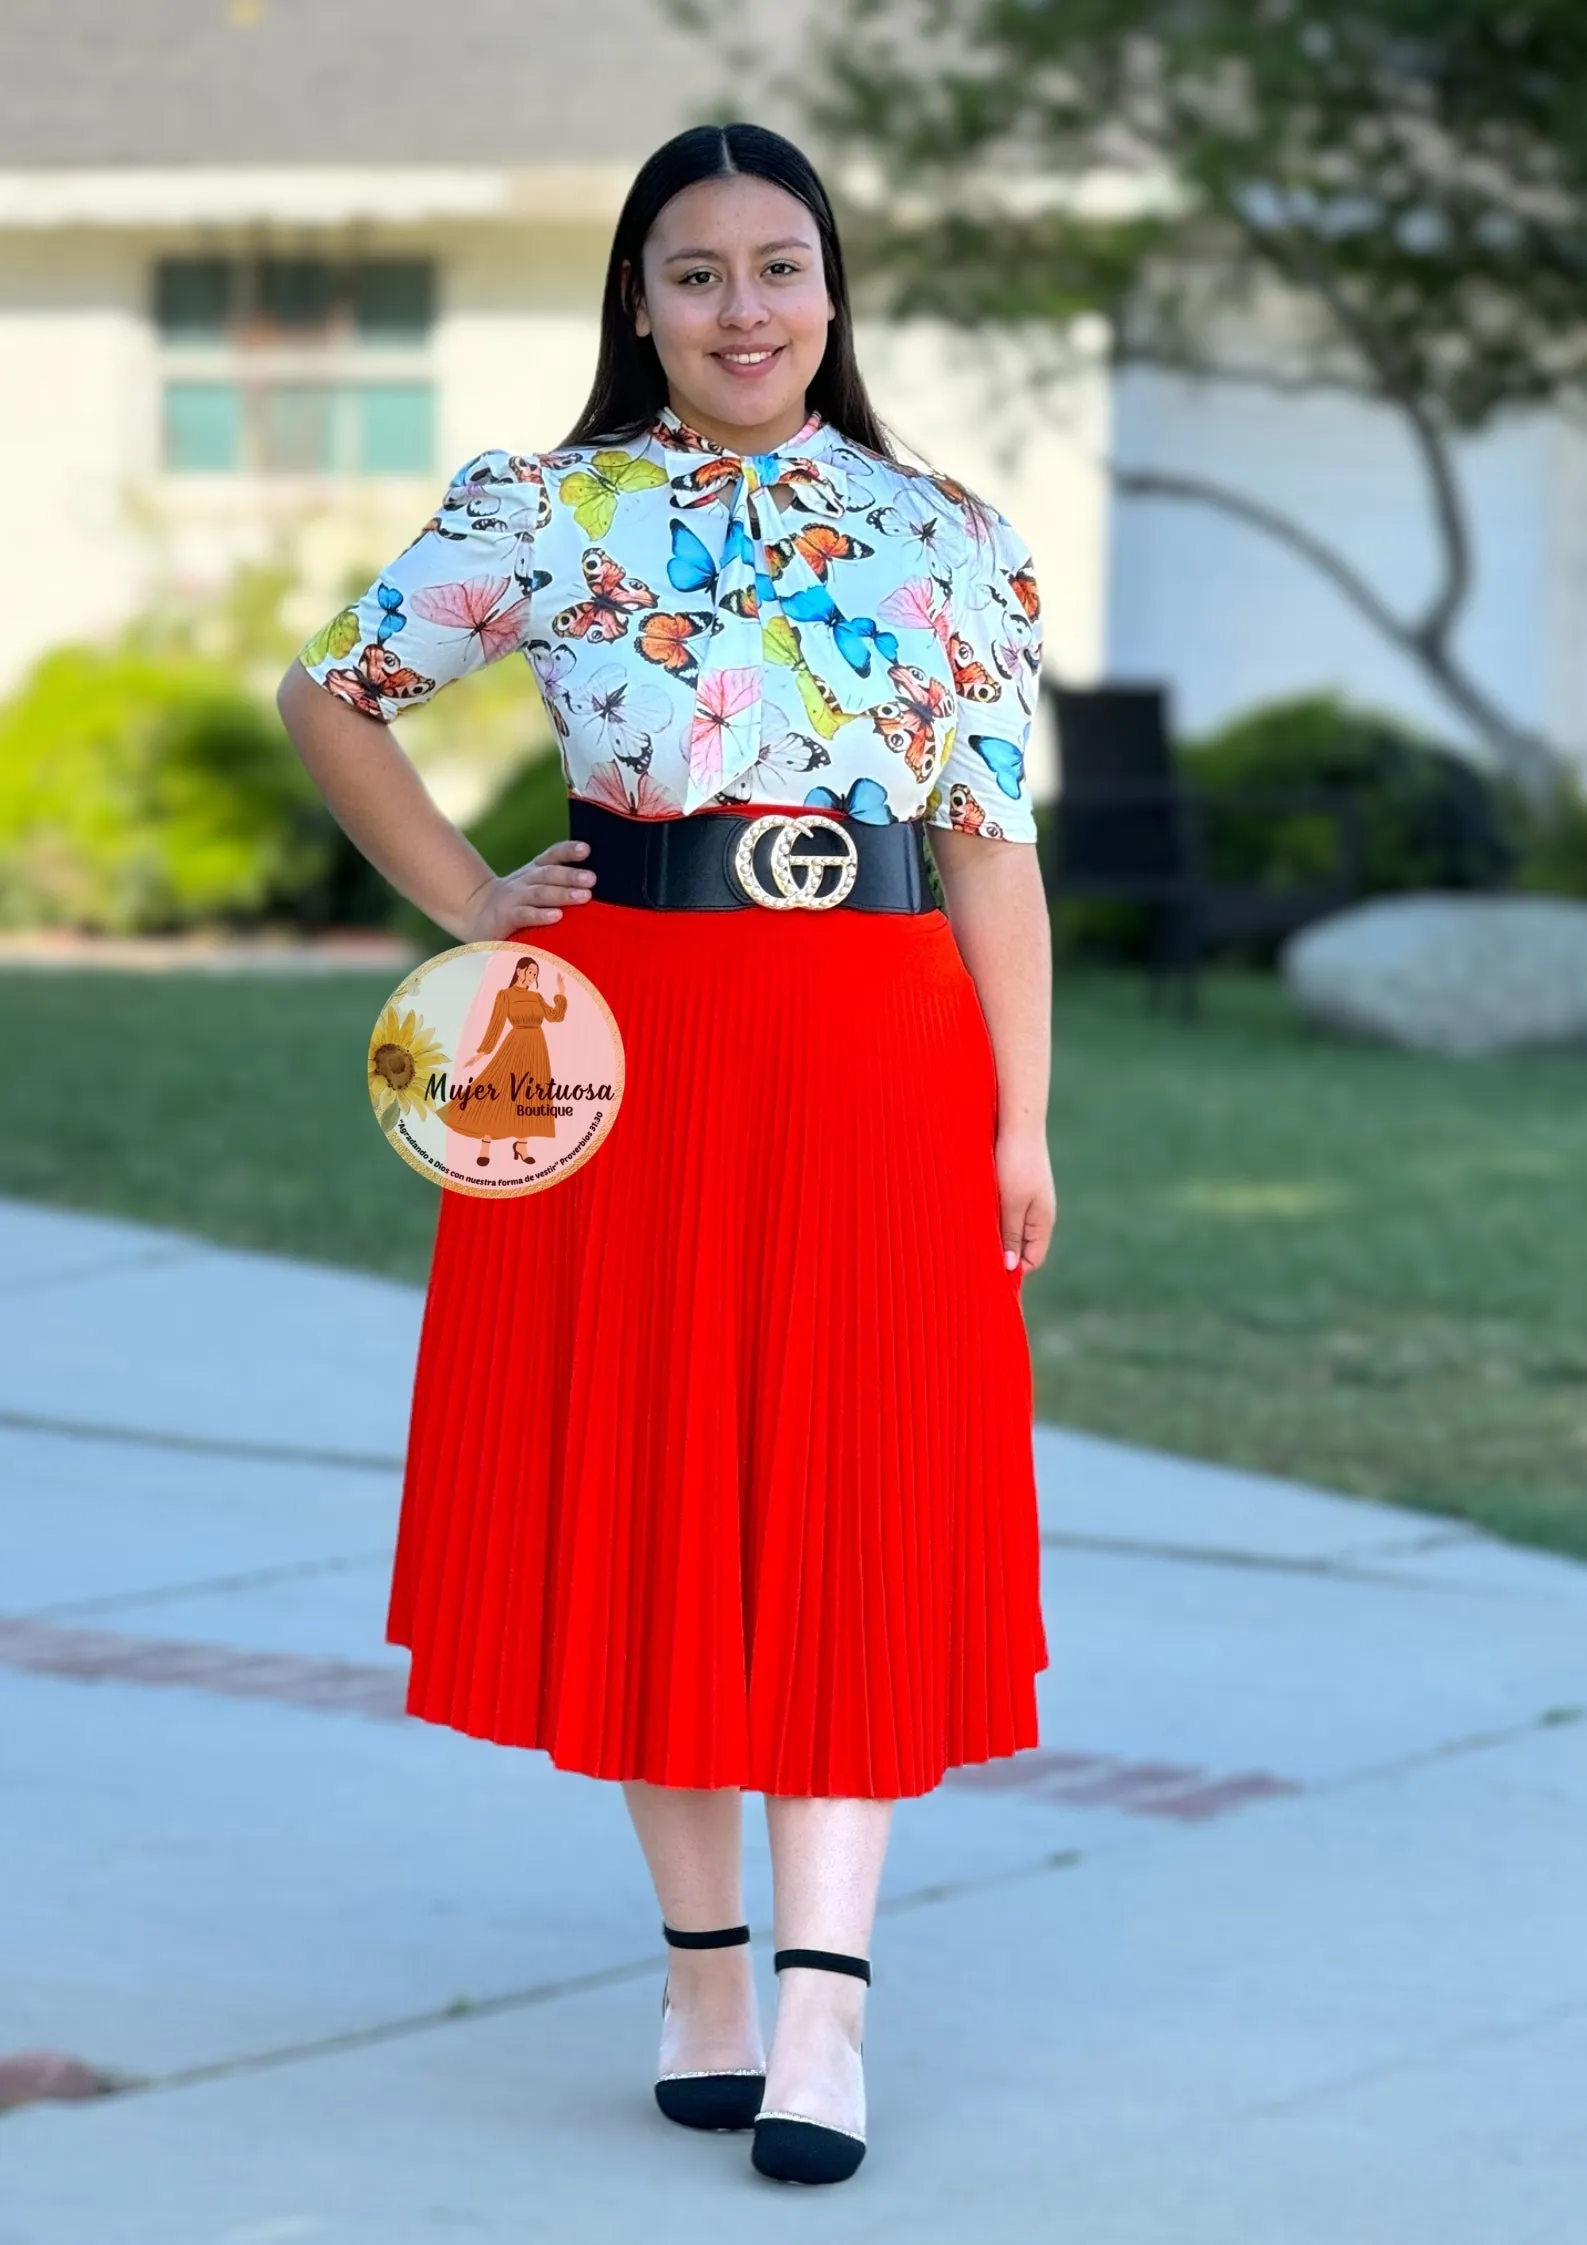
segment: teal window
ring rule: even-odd
[[[172,472],[230,472],[288,476],[432,474],[435,466],[435,404],[426,351],[436,314],[436,269],[427,257],[256,255],[164,257],[153,267],[152,310],[166,352],[163,457]]]
[[[268,473],[306,475],[330,473],[338,466],[336,436],[338,393],[332,384],[292,383],[269,386],[259,393],[260,466]]]
[[[369,382],[358,386],[356,394],[358,438],[356,468],[368,475],[428,474],[434,469],[434,402],[432,385],[423,381],[400,382]]]
[[[255,472],[270,475],[421,475],[434,471],[434,394],[428,381],[282,382],[243,386],[234,382],[173,379],[165,389],[165,466],[175,472]]]
[[[165,463],[173,471],[222,472],[236,470],[241,463],[242,400],[237,384],[221,381],[177,380],[168,382],[165,389]]]

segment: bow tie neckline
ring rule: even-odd
[[[758,468],[766,469],[795,455],[826,426],[824,416],[814,409],[799,430],[780,444],[765,451],[743,451],[718,444],[686,422],[669,406],[663,406],[653,425],[653,434],[669,449],[674,448],[680,440],[690,448],[711,457],[741,463],[754,460]],[[768,473],[762,480],[771,481]]]

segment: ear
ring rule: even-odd
[[[625,301],[638,297],[631,304],[636,333],[642,336],[650,333],[648,314],[644,306],[642,293],[631,285],[632,267],[630,261],[624,260],[620,267],[619,281],[620,289]]]

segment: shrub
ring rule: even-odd
[[[162,657],[125,644],[114,648],[66,647],[43,658],[0,714],[0,922],[13,926],[63,925],[114,933],[177,928],[200,920],[253,918],[324,876],[335,828],[275,715],[237,687],[230,669],[195,657]]]
[[[1347,789],[1355,801],[1361,842],[1361,885],[1365,895],[1502,886],[1514,869],[1518,853],[1514,810],[1504,789],[1460,755],[1391,716],[1352,707],[1336,696],[1314,695],[1263,705],[1209,735],[1184,743],[1184,775],[1209,799],[1205,822],[1210,872],[1216,881],[1283,888],[1325,878],[1335,869],[1334,820],[1323,811],[1296,810],[1286,813],[1240,806],[1242,790]]]
[[[1528,822],[1514,793],[1457,753],[1390,715],[1353,706],[1335,695],[1316,694],[1260,705],[1210,734],[1180,742],[1180,775],[1201,799],[1208,877],[1217,886],[1284,889],[1325,884],[1339,872],[1337,821],[1327,809],[1242,802],[1241,796],[1324,790],[1347,793],[1356,809],[1362,895],[1504,886],[1513,878],[1527,844]],[[1150,921],[1143,906],[1059,899],[1053,915],[1062,948],[1103,958],[1139,960],[1146,955]],[[1250,958],[1270,962],[1279,938],[1255,935],[1229,947]]]
[[[1516,887],[1527,890],[1587,899],[1587,794],[1573,787],[1553,813],[1525,820],[1523,856],[1516,877]]]

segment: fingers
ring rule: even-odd
[[[1043,1195],[1037,1194],[1004,1203],[1001,1226],[1004,1266],[1008,1271],[1038,1269],[1046,1259],[1056,1222],[1056,1210]]]
[[[588,849],[584,843],[569,839],[552,844],[539,857],[502,880],[501,901],[516,916],[515,924],[544,925],[561,918],[563,909],[589,901],[595,887],[595,874],[577,861]]]
[[[523,873],[533,873],[563,880],[579,870],[590,853],[590,843],[569,841],[552,842],[527,864],[522,864],[511,880],[515,880]]]
[[[591,891],[595,883],[594,873],[584,868],[560,866],[532,866],[508,877],[508,887],[516,894],[520,893],[543,902],[560,903]]]

